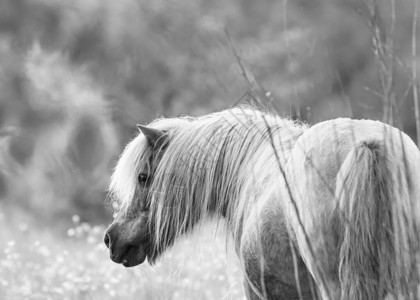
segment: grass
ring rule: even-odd
[[[60,230],[42,227],[29,224],[14,216],[12,221],[9,213],[0,207],[0,299],[8,300],[23,299],[175,299],[245,299],[240,271],[237,266],[228,263],[224,237],[211,235],[209,230],[204,230],[202,236],[182,241],[165,255],[155,266],[144,265],[128,269],[111,262],[102,241],[104,226],[94,226],[80,222],[77,216],[73,217],[73,225],[60,234]]]

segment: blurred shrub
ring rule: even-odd
[[[9,191],[7,198],[23,205],[34,212],[48,218],[78,213],[83,217],[93,221],[104,216],[103,202],[105,195],[105,189],[112,163],[120,149],[115,129],[109,109],[109,105],[88,75],[82,70],[71,66],[66,57],[58,53],[45,52],[36,44],[27,54],[25,66],[25,87],[28,97],[21,110],[27,110],[16,121],[19,129],[17,134],[6,135],[5,139],[8,143],[9,164],[4,168],[8,173]]]
[[[19,135],[12,138],[9,145],[9,151],[12,158],[17,162],[23,166],[25,165],[28,160],[30,160],[33,154],[35,144],[35,140],[33,136],[25,133],[23,133]]]
[[[327,0],[263,1],[238,0],[230,1],[129,0],[115,1],[85,0],[68,1],[48,0],[1,0],[0,8],[0,131],[8,132],[7,127],[14,130],[0,137],[0,163],[4,177],[4,199],[14,203],[23,203],[39,214],[79,214],[88,219],[103,215],[102,205],[106,184],[113,165],[124,144],[133,136],[136,123],[147,123],[159,115],[201,114],[227,107],[236,102],[248,88],[226,39],[225,28],[229,31],[235,46],[248,67],[270,92],[273,103],[281,113],[313,122],[343,116],[382,119],[382,99],[375,92],[379,90],[378,65],[372,50],[372,34],[367,25],[366,1]],[[413,1],[403,1],[397,6],[395,33],[395,90],[400,116],[397,124],[414,137],[414,120],[409,63],[411,59],[411,24]],[[381,25],[388,33],[392,22],[388,2],[379,2],[381,15]]]

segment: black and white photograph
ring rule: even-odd
[[[71,0],[0,0],[0,300],[420,300],[420,0]]]

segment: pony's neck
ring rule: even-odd
[[[280,175],[279,164],[284,165],[293,146],[298,138],[306,128],[291,121],[275,118],[270,116],[270,120],[247,120],[248,123],[234,124],[230,130],[224,130],[224,141],[220,146],[213,166],[207,170],[212,178],[212,188],[208,203],[207,215],[211,216],[224,217],[229,230],[237,237],[241,236],[243,220],[248,217],[255,204],[261,199],[263,194],[270,190],[274,180],[278,179]],[[210,142],[207,149],[203,149],[203,152],[215,155]]]
[[[241,231],[243,220],[249,215],[254,203],[260,199],[269,186],[279,175],[278,163],[282,164],[286,161],[291,148],[305,128],[291,121],[250,109],[233,109],[192,120],[179,126],[170,132],[169,141],[155,174],[155,178],[150,189],[157,192],[149,193],[153,221],[157,227],[156,236],[168,236],[170,232],[179,235],[190,230],[200,221],[208,217],[221,217],[225,218],[228,229],[236,235]]]

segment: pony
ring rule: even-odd
[[[138,125],[139,133],[126,147],[118,161],[109,185],[109,198],[115,210],[113,221],[105,233],[104,242],[109,249],[111,260],[131,268],[147,260],[152,264],[182,236],[192,231],[205,219],[223,220],[229,236],[233,238],[235,249],[243,268],[245,290],[248,299],[383,299],[390,295],[417,299],[420,213],[419,188],[420,152],[409,137],[397,129],[378,121],[341,119],[322,122],[312,127],[281,117],[277,114],[247,106],[241,106],[199,117],[159,118],[147,126]]]

